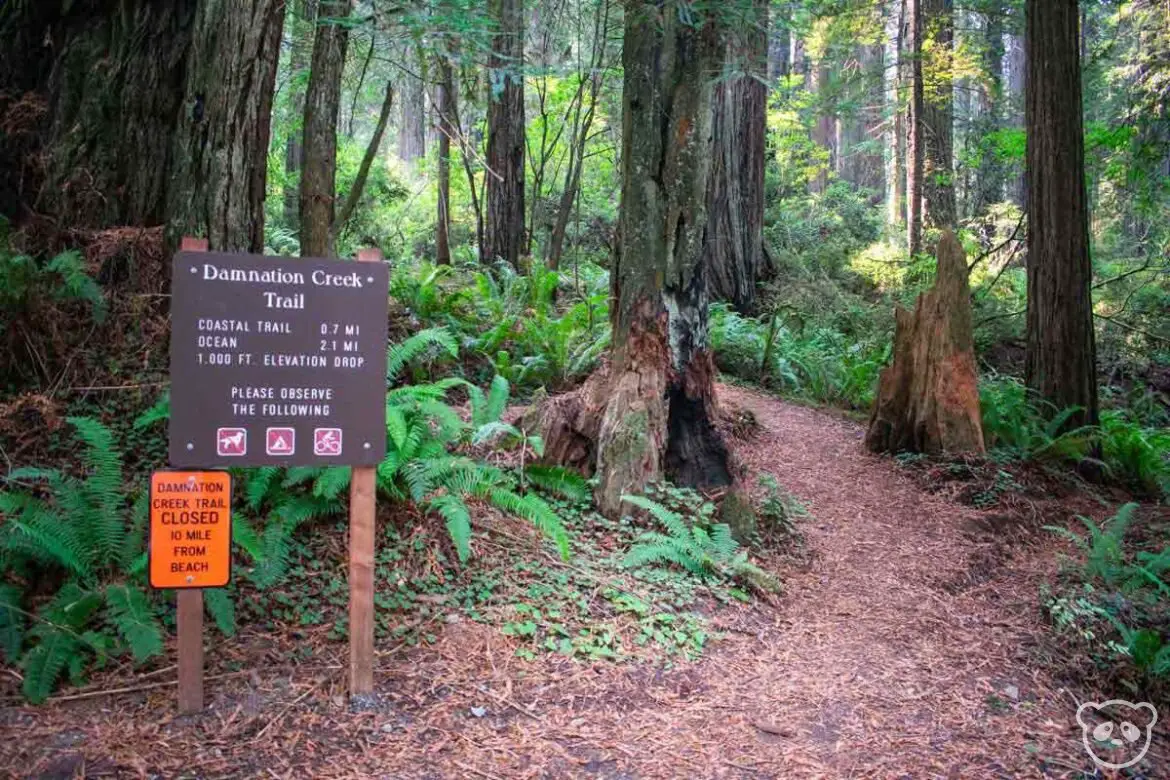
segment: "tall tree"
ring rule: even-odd
[[[0,141],[0,213],[17,224],[34,213],[74,229],[100,228],[112,225],[159,225],[165,222],[169,188],[173,183],[171,168],[176,128],[202,109],[205,99],[194,94],[186,103],[187,67],[192,48],[196,4],[188,0],[129,1],[115,4],[10,3],[0,11],[0,77]]]
[[[341,80],[344,70],[349,35],[346,20],[350,13],[352,0],[319,0],[317,30],[313,50],[311,69],[305,102],[304,131],[304,163],[300,182],[301,254],[307,256],[326,256],[332,253],[328,236],[335,217],[337,124],[341,95]]]
[[[289,91],[287,125],[289,129],[285,145],[285,174],[290,183],[284,190],[284,216],[286,225],[295,226],[299,224],[299,177],[303,156],[303,123],[306,85],[313,50],[317,0],[297,0],[291,7],[291,53],[289,59],[288,87]]]
[[[924,163],[925,159],[924,120],[924,93],[922,51],[923,26],[922,15],[922,0],[906,0],[904,33],[905,49],[909,62],[906,74],[909,88],[907,112],[906,171],[906,218],[908,251],[912,257],[922,251]]]
[[[606,406],[601,418],[597,449],[598,503],[603,512],[618,513],[623,495],[641,491],[647,483],[665,475],[684,485],[707,487],[724,486],[733,482],[726,447],[714,424],[714,363],[707,341],[707,292],[702,253],[709,160],[711,79],[720,55],[714,22],[684,0],[631,0],[626,6],[623,61],[624,70],[620,239],[611,270],[613,347]]]
[[[487,211],[484,240],[485,260],[503,259],[519,270],[521,254],[524,248],[525,206],[524,32],[525,26],[523,0],[489,0],[489,11],[496,25],[489,61],[489,93],[486,189]]]
[[[1000,129],[1001,125],[1005,53],[1003,8],[990,8],[984,15],[984,35],[983,68],[985,81],[979,94],[979,128],[984,138]],[[1004,168],[994,147],[984,140],[974,187],[972,210],[977,215],[984,214],[990,206],[1003,199],[1004,181]]]
[[[906,185],[907,181],[906,164],[907,149],[906,136],[907,122],[903,96],[907,80],[907,59],[905,50],[907,14],[907,0],[899,0],[897,14],[892,14],[888,25],[889,39],[888,49],[889,59],[895,67],[885,69],[887,84],[887,103],[893,107],[888,139],[889,175],[887,179],[887,190],[888,223],[892,226],[904,225],[906,217]]]
[[[1092,271],[1089,252],[1088,203],[1085,183],[1078,0],[1027,0],[1025,8],[1026,92],[1028,228],[1026,384],[1039,397],[1060,409],[1078,407],[1069,425],[1097,424],[1098,402],[1095,341],[1091,293]]]
[[[426,156],[426,130],[425,115],[426,111],[425,86],[420,69],[417,73],[405,73],[402,79],[401,112],[398,133],[398,155],[404,162],[411,163]],[[407,50],[409,67],[419,68],[422,60],[415,56],[418,50],[413,47]]]
[[[455,118],[456,97],[452,64],[447,53],[443,50],[437,57],[437,67],[439,79],[436,115],[436,123],[438,131],[438,182],[436,242],[436,263],[448,266],[451,262],[450,239],[450,158],[452,137],[458,132]]]
[[[956,202],[953,175],[953,51],[954,23],[953,0],[921,0],[922,21],[926,26],[926,34],[920,54],[923,61],[920,73],[923,79],[924,91],[920,132],[924,158],[923,177],[923,208],[925,225],[932,227],[953,227],[956,222]]]
[[[262,251],[264,246],[264,207],[267,159],[273,94],[285,4],[282,0],[200,0],[194,20],[192,46],[186,68],[186,112],[176,129],[169,197],[169,225],[172,236],[188,234],[207,236],[212,249]]]
[[[724,73],[714,90],[711,165],[707,195],[708,221],[703,250],[711,295],[717,299],[731,301],[742,313],[751,314],[755,306],[756,286],[764,267],[763,234],[768,52],[768,0],[751,0],[750,15],[728,31],[724,48]]]

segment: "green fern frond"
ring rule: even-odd
[[[480,426],[499,420],[506,408],[510,394],[510,386],[506,378],[497,374],[493,379],[479,418],[475,422]]]
[[[286,489],[292,488],[315,480],[323,471],[322,467],[312,466],[298,466],[290,468],[285,471],[284,478],[281,483],[281,486]]]
[[[514,426],[497,420],[482,424],[474,432],[471,440],[474,445],[488,444],[504,437],[515,440],[523,439],[523,434]]]
[[[80,648],[80,639],[73,633],[53,626],[49,626],[39,632],[39,642],[25,654],[21,664],[24,676],[22,690],[27,699],[34,704],[40,704],[46,700],[69,663]]]
[[[227,637],[233,637],[236,632],[236,617],[234,603],[228,590],[224,588],[208,588],[203,591],[205,608],[222,634]]]
[[[462,499],[452,494],[447,493],[436,497],[428,502],[428,507],[444,518],[447,531],[456,549],[460,562],[466,562],[471,554],[470,544],[471,534],[471,517],[467,506]]]
[[[78,536],[76,527],[64,521],[41,500],[23,494],[5,493],[0,495],[0,512],[8,518],[0,529],[0,539],[3,543],[3,548],[11,554],[23,555],[45,564],[57,565],[88,581],[92,581],[96,575],[88,563],[86,553]]]
[[[125,544],[125,534],[122,465],[121,455],[109,429],[97,420],[84,417],[69,417],[68,422],[76,429],[77,437],[86,445],[83,460],[88,472],[81,485],[91,507],[82,518],[72,518],[74,522],[81,520],[81,530],[101,561],[113,561],[119,558]]]
[[[567,560],[571,557],[570,538],[560,519],[548,504],[538,497],[531,494],[520,496],[511,491],[496,487],[487,490],[487,496],[492,504],[502,510],[532,522],[543,534],[554,542],[563,560]]]
[[[407,421],[403,409],[396,406],[388,406],[386,413],[386,430],[390,441],[399,451],[406,450],[410,426]]]
[[[113,585],[106,588],[106,601],[109,608],[110,621],[126,643],[135,661],[139,664],[163,651],[163,636],[158,620],[147,597],[141,590],[124,585]]]
[[[25,612],[21,607],[22,589],[13,584],[0,584],[0,648],[7,663],[15,665],[19,659],[24,640],[26,620]]]
[[[431,349],[447,353],[452,358],[458,358],[458,344],[454,336],[444,327],[422,330],[400,343],[390,346],[387,352],[387,380],[391,382],[395,381],[403,367],[408,363],[427,353]]]
[[[28,483],[42,481],[59,482],[62,478],[60,471],[53,469],[48,469],[32,467],[15,468],[2,478],[6,482],[11,484]]]
[[[340,497],[348,488],[350,483],[351,468],[341,466],[333,466],[325,469],[316,479],[313,486],[313,493],[314,497],[332,501]]]
[[[254,561],[263,556],[263,548],[260,536],[247,519],[238,515],[232,518],[232,540],[235,545],[243,549]]]
[[[278,483],[278,479],[281,474],[281,469],[273,466],[267,466],[252,470],[249,469],[244,491],[245,495],[245,506],[254,511],[260,508],[268,496],[273,485]]]
[[[575,471],[561,467],[535,465],[526,467],[524,471],[525,480],[540,489],[573,501],[586,501],[592,495],[587,481]]]
[[[690,528],[681,516],[656,502],[641,496],[631,495],[624,495],[621,500],[648,511],[664,525],[671,536],[683,538],[690,538]]]
[[[139,430],[145,429],[157,422],[169,420],[171,414],[170,403],[170,395],[168,390],[162,394],[155,404],[138,416],[135,420],[133,424],[134,429]]]

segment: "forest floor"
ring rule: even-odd
[[[217,674],[214,647],[209,650],[208,710],[200,717],[177,717],[170,687],[52,702],[37,708],[9,702],[0,714],[0,768],[18,776],[200,776],[474,778],[596,777],[600,778],[755,777],[843,778],[1100,777],[1082,746],[1076,706],[1094,692],[1063,688],[1039,607],[1038,586],[1058,566],[1053,546],[995,514],[964,505],[937,485],[928,490],[895,460],[866,454],[859,424],[745,389],[722,385],[722,403],[750,411],[762,427],[737,450],[748,470],[771,473],[812,511],[801,527],[808,556],[781,569],[785,593],[775,601],[720,607],[710,619],[726,635],[695,662],[669,665],[585,663],[545,655],[523,662],[497,627],[466,621],[443,624],[433,645],[379,652],[377,704],[358,712],[346,705],[342,645],[330,663],[314,666],[284,658],[288,646],[252,634],[246,670]],[[1076,497],[1059,511],[1104,517],[1111,507]],[[1162,722],[1148,760],[1156,767],[1170,767]]]

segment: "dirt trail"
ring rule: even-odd
[[[786,593],[777,606],[731,607],[715,619],[729,636],[696,662],[671,669],[566,663],[539,671],[513,658],[497,629],[470,623],[447,626],[435,647],[385,660],[378,676],[386,707],[355,716],[341,706],[342,681],[338,671],[285,693],[291,705],[258,715],[236,703],[194,723],[158,717],[167,702],[147,699],[131,710],[94,707],[87,712],[87,769],[194,770],[199,776],[526,777],[677,778],[739,777],[864,778],[1072,777],[1094,769],[1081,748],[1073,695],[1056,688],[1033,660],[1038,648],[1037,578],[1053,557],[1023,548],[1005,556],[992,540],[971,531],[980,513],[922,491],[893,462],[864,453],[861,426],[746,390],[722,386],[722,401],[753,411],[763,430],[737,450],[752,473],[768,472],[812,510],[803,527],[812,556],[809,566],[786,574]],[[64,706],[3,720],[6,726],[45,733]],[[108,764],[91,759],[95,743],[109,751]],[[475,704],[487,705],[484,717],[468,716]],[[261,740],[254,733],[279,713]],[[47,752],[23,755],[42,762]]]

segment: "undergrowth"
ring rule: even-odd
[[[1116,677],[1135,694],[1146,695],[1155,685],[1163,688],[1170,677],[1170,529],[1163,524],[1149,525],[1149,517],[1142,520],[1149,526],[1138,532],[1139,506],[1130,502],[1102,523],[1079,515],[1077,519],[1083,532],[1050,525],[1047,530],[1073,543],[1077,556],[1068,561],[1062,578],[1053,586],[1045,586],[1044,605],[1058,633],[1073,645],[1083,649],[1099,669]]]

